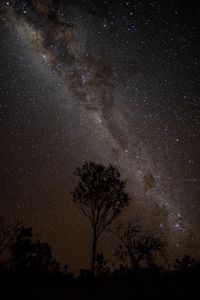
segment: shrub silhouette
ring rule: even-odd
[[[42,242],[34,237],[32,232],[32,228],[26,228],[22,226],[19,230],[14,241],[13,242],[10,247],[11,251],[10,267],[14,272],[18,272],[25,275],[29,274],[39,274],[50,273],[59,271],[59,265],[56,261],[52,254],[50,246],[46,243]]]

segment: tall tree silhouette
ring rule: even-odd
[[[130,199],[127,192],[125,191],[126,185],[126,181],[122,180],[118,169],[111,165],[111,164],[107,167],[103,165],[92,162],[85,162],[81,167],[76,169],[75,175],[79,177],[79,182],[72,192],[74,202],[79,204],[79,206],[84,215],[89,219],[92,229],[92,248],[91,267],[92,277],[95,278],[95,266],[96,248],[98,240],[102,233],[109,228],[113,220],[122,213],[122,212],[129,204]]]

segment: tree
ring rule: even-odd
[[[1,219],[0,222],[0,267],[2,268],[6,268],[8,265],[10,257],[10,247],[13,241],[16,237],[19,229],[19,225],[16,224],[15,226],[13,225],[9,225],[4,222],[5,221]]]
[[[143,233],[142,229],[138,222],[131,221],[126,223],[125,225],[119,225],[116,231],[116,233],[120,241],[118,248],[115,253],[115,254],[121,261],[125,261],[128,257],[132,270],[138,270],[140,263],[145,259],[148,266],[152,265],[153,261],[154,255],[161,255],[165,260],[165,242],[161,236],[155,236],[149,233]]]
[[[179,271],[183,273],[189,270],[193,267],[194,267],[195,263],[195,259],[192,257],[188,255],[185,255],[180,259],[177,258],[175,261],[175,268]]]
[[[56,261],[52,254],[50,246],[46,243],[39,240],[35,238],[32,232],[32,228],[26,228],[22,226],[18,229],[18,233],[12,243],[10,247],[11,251],[10,268],[14,271],[21,274],[26,275],[31,275],[44,274],[51,273],[59,271],[59,265]]]
[[[110,226],[114,219],[120,215],[129,204],[130,199],[127,192],[125,191],[126,185],[126,181],[122,180],[118,169],[111,165],[110,163],[108,167],[92,162],[84,162],[81,168],[76,168],[75,175],[79,177],[79,182],[72,192],[73,202],[78,203],[80,208],[83,213],[90,221],[92,229],[92,248],[91,267],[92,277],[95,278],[95,262],[97,242],[99,238]]]
[[[108,266],[107,267],[108,260],[105,259],[103,253],[97,253],[95,258],[96,264],[96,272],[97,276],[101,277],[105,277],[109,275],[110,274],[110,270]]]

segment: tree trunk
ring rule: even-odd
[[[95,275],[95,271],[96,265],[95,261],[96,257],[96,245],[97,243],[96,234],[95,231],[93,235],[92,250],[92,254],[91,269],[92,278],[94,281]]]

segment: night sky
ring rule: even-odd
[[[127,189],[132,199],[132,203],[124,218],[129,219],[138,216],[145,228],[156,233],[163,232],[167,238],[169,254],[173,256],[187,254],[199,257],[200,251],[200,175],[199,171],[200,159],[200,6],[199,1],[144,1],[132,0],[126,1],[68,0],[30,0],[8,1],[0,0],[0,141],[1,165],[0,214],[8,222],[18,221],[31,226],[40,237],[50,243],[59,261],[67,263],[73,268],[87,265],[90,252],[90,244],[89,224],[72,202],[70,193],[76,182],[73,173],[76,167],[89,160],[105,164],[112,163],[118,167],[124,179],[128,179]],[[99,250],[111,249],[114,242],[109,235],[99,242]]]

